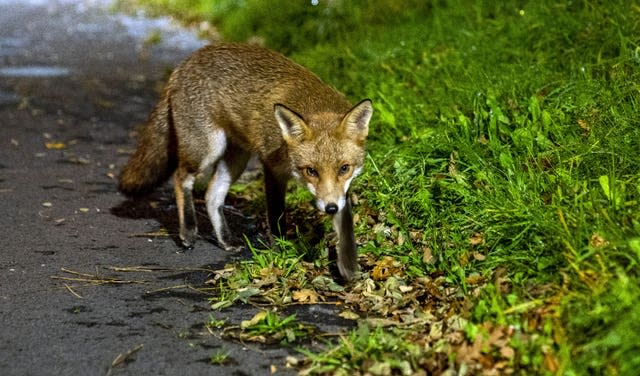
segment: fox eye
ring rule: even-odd
[[[311,177],[318,177],[318,173],[317,170],[311,167],[306,167],[304,170],[307,175]]]
[[[345,174],[349,171],[350,167],[348,164],[345,164],[341,166],[339,170],[339,175],[343,175]]]

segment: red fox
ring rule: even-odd
[[[287,182],[293,175],[316,197],[318,209],[333,216],[333,226],[338,238],[338,268],[342,277],[349,281],[358,267],[351,208],[348,191],[351,182],[362,170],[365,154],[365,142],[373,110],[371,101],[366,99],[351,107],[344,95],[324,83],[314,74],[280,54],[254,45],[232,44],[216,44],[203,47],[190,56],[172,72],[162,96],[140,133],[138,147],[119,175],[119,190],[126,195],[135,197],[149,192],[173,176],[179,219],[179,237],[184,247],[192,248],[197,234],[197,226],[192,191],[197,176],[207,171],[213,171],[205,196],[207,209],[217,241],[228,251],[243,246],[241,239],[230,231],[223,213],[223,205],[230,186],[244,170],[251,155],[257,155],[263,165],[269,229],[273,236],[281,236],[285,230],[285,193]]]

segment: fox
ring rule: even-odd
[[[312,193],[318,210],[331,216],[333,228],[337,237],[337,264],[340,275],[347,281],[351,280],[358,267],[351,201],[349,195],[350,184],[362,171],[366,154],[365,145],[373,110],[372,101],[367,98],[352,106],[345,95],[325,83],[315,74],[279,53],[256,45],[233,43],[218,43],[204,46],[189,56],[173,70],[169,77],[159,101],[138,133],[138,145],[119,175],[118,190],[125,195],[134,198],[150,193],[172,177],[179,222],[179,240],[183,248],[192,249],[198,234],[192,189],[196,179],[209,171],[210,177],[205,195],[207,212],[218,244],[227,251],[240,250],[244,245],[242,238],[232,233],[225,218],[223,208],[228,191],[245,169],[250,158],[256,155],[263,167],[268,230],[271,237],[281,237],[286,232],[285,195],[288,181],[293,177]]]

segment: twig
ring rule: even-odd
[[[213,290],[215,289],[213,288],[206,288],[200,289],[188,284],[184,284],[182,285],[178,285],[165,287],[154,290],[149,291],[145,292],[148,294],[152,294],[167,291],[179,289],[183,289],[192,290],[205,295],[211,295],[206,291]]]
[[[135,284],[137,283],[142,284],[146,284],[150,281],[138,280],[121,280],[113,278],[102,279],[97,277],[89,278],[77,278],[57,276],[51,276],[52,279],[64,280],[66,281],[81,282],[89,284],[94,284],[98,285],[105,284]]]
[[[77,293],[72,289],[72,287],[67,284],[64,284],[65,288],[72,294],[78,298],[82,299],[83,297]]]
[[[113,368],[118,366],[125,362],[130,357],[137,352],[143,348],[143,344],[140,344],[128,350],[124,353],[121,353],[116,356],[112,362],[107,372],[107,376],[111,375]]]
[[[62,271],[69,274],[80,276],[81,277],[71,277],[55,276],[51,276],[52,279],[56,279],[68,281],[81,282],[91,284],[130,284],[137,283],[144,284],[149,283],[148,281],[132,280],[123,280],[115,278],[109,277],[100,277],[96,271],[95,275],[84,273],[79,272],[67,269],[63,267],[61,270]]]
[[[142,266],[109,266],[104,268],[118,272],[175,272],[196,271],[213,272],[209,269],[199,268],[168,268],[164,267]]]
[[[134,233],[127,235],[130,237],[153,237],[157,238],[164,237],[169,237],[173,235],[165,231],[156,231],[158,232],[138,233]]]

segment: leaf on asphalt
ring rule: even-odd
[[[67,148],[67,146],[65,143],[61,142],[46,142],[45,145],[46,148],[49,149],[55,150],[59,150]]]
[[[249,320],[245,320],[241,322],[240,327],[242,329],[246,329],[250,327],[254,326],[265,320],[268,314],[268,311],[264,310],[258,312]]]
[[[300,302],[307,302],[313,304],[317,303],[319,296],[317,292],[311,289],[303,289],[293,292],[293,300]]]
[[[211,305],[211,309],[216,310],[221,310],[225,308],[229,307],[233,305],[233,301],[229,300],[221,300]]]

